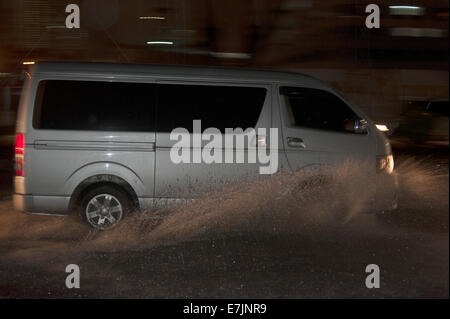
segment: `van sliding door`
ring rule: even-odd
[[[159,198],[190,198],[198,196],[202,192],[220,188],[231,182],[237,182],[247,178],[254,178],[259,175],[259,164],[257,159],[255,163],[248,163],[249,152],[256,149],[256,136],[243,146],[230,146],[225,144],[225,139],[231,135],[225,133],[225,129],[270,128],[270,86],[256,85],[252,86],[239,84],[166,81],[157,83],[156,161],[155,196]],[[171,153],[181,140],[181,136],[174,135],[174,139],[170,140],[170,133],[176,128],[182,128],[188,135],[188,142],[183,149],[186,161],[181,162],[179,157],[171,157]],[[215,147],[206,152],[204,147],[213,140]],[[211,134],[201,136],[201,132],[212,127]],[[243,163],[237,163],[237,156],[245,158]],[[194,131],[194,121],[199,127],[201,131]],[[232,162],[226,162],[225,156],[232,156]],[[244,134],[238,134],[242,139]],[[210,162],[213,156],[215,161]]]

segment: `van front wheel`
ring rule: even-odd
[[[81,213],[85,221],[92,227],[96,229],[103,230],[109,229],[117,225],[123,218],[130,208],[130,201],[127,195],[123,192],[111,186],[101,186],[86,193],[83,197],[81,203]]]

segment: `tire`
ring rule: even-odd
[[[131,210],[132,204],[131,200],[127,193],[121,190],[120,188],[109,185],[101,185],[103,186],[95,187],[82,196],[79,210],[84,221],[90,226],[98,230],[105,230],[110,229],[117,225]]]

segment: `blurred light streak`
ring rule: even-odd
[[[164,20],[167,18],[160,16],[140,16],[139,19],[142,20]]]
[[[425,8],[416,6],[398,5],[391,5],[393,6],[389,6],[389,11],[391,15],[410,15],[417,16],[424,15],[425,11]]]
[[[396,27],[390,29],[390,33],[392,36],[405,37],[422,37],[441,38],[446,36],[446,30],[441,29],[429,28],[423,28],[403,27]]]
[[[171,41],[147,41],[149,42],[145,42],[149,45],[173,45],[173,42]]]
[[[251,58],[251,54],[247,53],[231,52],[210,52],[210,56],[211,55],[218,58],[222,58],[241,59],[249,59]]]

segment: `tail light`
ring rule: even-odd
[[[24,134],[20,133],[16,135],[15,146],[15,175],[18,176],[24,176],[24,163],[25,143],[25,138]]]

